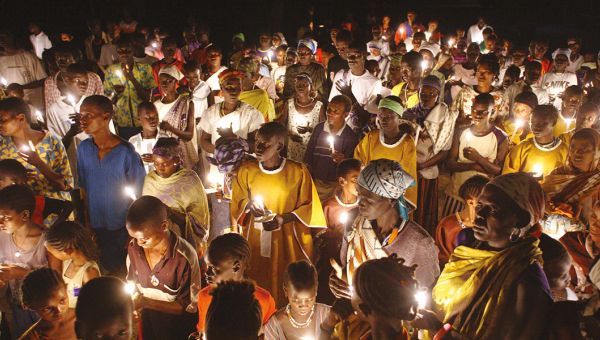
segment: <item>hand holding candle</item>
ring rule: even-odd
[[[335,153],[335,137],[334,139],[333,135],[331,135],[327,137],[327,140],[329,144],[331,151],[332,154]]]
[[[514,122],[514,127],[513,132],[511,137],[511,141],[515,137],[518,130],[522,128],[525,124],[524,120],[520,119],[516,119]]]
[[[543,165],[538,163],[533,166],[533,171],[532,173],[533,177],[542,179],[541,178],[543,177],[544,173]]]

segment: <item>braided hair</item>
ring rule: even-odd
[[[90,229],[84,227],[77,222],[65,221],[51,226],[46,234],[46,244],[55,249],[61,251],[65,251],[70,249],[79,251],[89,260],[93,260],[95,261],[99,259],[99,251],[97,246],[93,239]]]
[[[212,240],[207,251],[207,256],[211,263],[219,263],[227,259],[237,260],[247,264],[251,255],[250,247],[248,242],[242,235],[235,233],[228,233],[219,236]]]
[[[394,255],[390,257],[366,261],[356,269],[354,280],[354,285],[355,291],[363,302],[369,305],[371,309],[382,315],[404,320],[413,320],[416,314],[417,306],[415,295],[418,287],[418,283],[414,276],[416,265],[409,267],[404,264],[405,260]]]
[[[43,306],[57,289],[66,287],[60,274],[53,269],[46,267],[36,269],[27,274],[24,279],[21,286],[22,300],[23,305],[33,309]]]
[[[212,300],[207,312],[206,319],[206,340],[251,339],[257,339],[262,322],[262,314],[260,306],[254,295],[255,289],[254,285],[248,281],[229,281],[220,283],[211,291]]]

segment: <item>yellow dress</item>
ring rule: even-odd
[[[568,146],[560,139],[557,145],[549,149],[543,149],[539,147],[535,141],[535,137],[524,141],[512,149],[506,158],[502,174],[521,172],[527,172],[532,173],[541,170],[544,176],[548,175],[556,168],[563,166],[567,160],[568,150]],[[542,169],[537,169],[540,165]]]
[[[419,99],[418,92],[417,92],[407,97],[406,100],[406,109],[408,109],[417,106],[419,102]],[[401,82],[393,87],[391,91],[393,96],[394,95],[400,97],[400,95],[404,86],[406,86],[406,82]]]
[[[559,137],[567,146],[567,148],[570,144],[571,140],[573,136],[576,131],[574,129],[560,135]]]
[[[561,135],[574,129],[575,129],[575,120],[572,120],[569,125],[567,127],[567,123],[564,118],[562,118],[559,114],[559,117],[557,121],[557,123],[554,127],[553,131],[553,135],[556,137],[560,137]]]
[[[253,107],[261,112],[266,122],[271,121],[276,118],[275,113],[275,109],[273,101],[268,95],[266,91],[262,89],[251,90],[242,92],[239,97],[239,100]]]
[[[416,207],[418,192],[416,182],[417,178],[416,157],[416,148],[414,140],[411,136],[405,134],[398,142],[392,145],[383,144],[383,134],[378,130],[370,132],[364,136],[355,149],[354,158],[359,160],[364,167],[371,161],[378,159],[389,159],[399,162],[403,169],[415,179],[415,185],[407,190],[404,198],[414,207]]]
[[[258,285],[270,291],[280,308],[287,303],[283,290],[283,275],[288,263],[304,259],[312,261],[313,251],[313,242],[310,228],[326,228],[326,224],[322,206],[308,170],[303,164],[285,159],[279,169],[270,171],[263,168],[256,160],[248,161],[242,164],[232,184],[232,198],[230,206],[232,217],[237,221],[246,220],[243,215],[249,205],[251,198],[255,200],[257,196],[261,196],[264,203],[264,207],[276,214],[293,213],[300,222],[294,222],[283,225],[280,229],[270,232],[262,231],[261,225],[251,219],[242,225],[242,234],[248,239],[251,249],[250,267],[247,273],[249,278],[255,280]]]

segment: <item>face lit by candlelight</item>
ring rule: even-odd
[[[72,73],[66,72],[64,78],[65,83],[67,86],[68,91],[74,93],[77,97],[81,97],[86,93],[89,81],[87,73]]]
[[[576,118],[576,130],[583,128],[593,128],[596,123],[597,123],[598,119],[599,110],[595,107],[590,106],[586,106],[584,110],[583,106],[577,113]]]
[[[493,109],[493,105],[486,105],[485,103],[475,102],[472,107],[471,114],[472,125],[478,125],[489,122],[492,115]]]
[[[16,210],[0,207],[0,231],[8,234],[12,234],[18,229],[24,226],[30,219],[31,213],[27,210],[20,212],[14,211]]]
[[[576,169],[582,172],[587,172],[591,171],[596,152],[596,148],[592,141],[584,138],[577,138],[572,140],[569,146],[569,151],[568,158],[571,165]]]
[[[387,108],[380,108],[378,113],[377,118],[382,130],[385,132],[392,132],[397,129],[400,123],[400,116],[393,111]]]
[[[221,89],[223,93],[225,101],[232,102],[230,101],[235,101],[239,100],[239,96],[241,92],[242,88],[242,82],[241,78],[229,78],[221,85]]]
[[[528,105],[523,103],[517,102],[516,101],[513,105],[513,115],[515,119],[516,120],[520,120],[524,122],[529,122],[530,118],[531,118],[532,108]]]
[[[356,169],[348,172],[346,176],[338,178],[338,182],[343,192],[351,195],[358,196],[358,187],[357,183],[360,170]]]
[[[284,291],[287,298],[293,314],[304,316],[309,314],[313,308],[316,302],[317,289],[316,288],[305,290],[298,290],[289,282],[287,282],[284,287]]]
[[[168,178],[176,172],[180,167],[181,162],[179,157],[168,157],[156,155],[153,155],[153,162],[155,170],[160,177],[164,178]]]
[[[295,92],[297,95],[304,96],[309,96],[312,90],[312,86],[310,82],[304,77],[297,77],[295,81]]]
[[[346,116],[349,114],[346,112],[344,103],[340,101],[331,101],[327,108],[326,114],[327,118],[327,122],[331,128],[340,128],[344,124]]]
[[[69,309],[68,302],[68,296],[65,284],[61,284],[51,293],[45,301],[40,301],[39,305],[33,306],[27,306],[37,312],[41,319],[50,322],[56,322],[62,319],[67,313]]]
[[[0,111],[0,135],[7,137],[11,137],[23,130],[22,129],[24,124],[28,124],[24,113],[19,113],[21,114],[14,115],[10,112],[6,111]]]
[[[279,156],[279,152],[283,147],[283,139],[278,136],[273,136],[270,138],[268,138],[259,133],[258,132],[256,136],[255,149],[256,154],[258,162],[264,162],[272,159]]]
[[[531,120],[531,128],[532,132],[536,138],[543,138],[552,135],[554,126],[556,123],[552,118],[547,116],[533,114]]]
[[[140,123],[144,131],[153,132],[157,131],[158,125],[158,114],[156,109],[148,109],[145,107],[141,107],[137,113],[140,120]]]

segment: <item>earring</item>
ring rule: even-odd
[[[509,240],[512,242],[516,242],[520,239],[521,233],[520,229],[514,227],[509,237]]]

